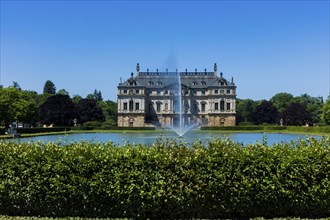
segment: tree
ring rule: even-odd
[[[82,98],[80,95],[73,95],[72,99],[73,103],[77,104]]]
[[[269,101],[276,107],[279,112],[283,112],[292,101],[294,97],[292,94],[286,93],[279,93],[275,95]]]
[[[75,112],[75,108],[74,104],[71,99],[68,95],[53,95],[55,96],[50,96],[40,107],[41,122],[48,125],[53,124],[57,126],[69,126],[73,125],[73,120],[76,116]]]
[[[44,95],[46,93],[54,95],[56,94],[56,88],[53,82],[49,80],[48,79],[45,83],[43,90]]]
[[[252,122],[255,124],[260,124],[265,123],[272,124],[276,122],[278,113],[277,108],[270,102],[265,100],[260,104],[258,105],[252,115]]]
[[[117,124],[118,111],[118,107],[117,103],[109,100],[105,101],[100,102],[100,105],[103,112],[104,113],[106,122],[111,126],[116,126]]]
[[[96,89],[95,88],[94,93],[90,94],[88,94],[86,98],[89,99],[93,99],[97,101],[101,101],[103,100],[101,91],[99,91]]]
[[[330,96],[328,96],[328,98],[324,104],[322,111],[322,118],[324,122],[328,125],[330,125]]]
[[[309,112],[311,113],[313,123],[317,123],[321,122],[322,111],[323,103],[323,97],[312,97],[306,94],[303,94],[303,95],[296,97],[294,97],[293,102],[304,104]]]
[[[98,106],[96,100],[92,99],[81,99],[77,104],[77,118],[79,123],[83,124],[84,122],[91,121],[104,121],[104,117],[105,118],[101,108]]]
[[[13,85],[12,86],[17,89],[20,90],[21,90],[21,88],[19,84],[18,83],[18,82],[13,81]]]
[[[312,121],[312,117],[310,112],[307,109],[305,104],[299,103],[292,103],[280,114],[280,118],[282,118],[284,123],[284,125],[294,125],[299,126],[308,124]]]
[[[244,99],[246,100],[241,99],[237,99],[236,109],[237,117],[237,124],[243,121],[246,122],[247,122],[251,121],[252,117],[252,114],[255,110],[258,104],[259,103],[250,99]]]
[[[37,106],[35,101],[32,97],[28,92],[17,89],[13,87],[6,88],[0,88],[0,121],[2,125],[3,123],[6,127],[14,121],[17,121],[25,123],[32,123],[37,113]]]
[[[56,93],[58,94],[65,95],[69,95],[69,91],[68,93],[65,89],[61,89]]]

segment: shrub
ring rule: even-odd
[[[99,127],[103,124],[101,122],[97,121],[88,121],[84,123],[83,122],[83,127],[95,127],[93,128],[98,127]]]
[[[215,139],[205,146],[197,142],[190,148],[183,142],[168,140],[159,141],[151,147],[140,145],[117,146],[110,143],[94,143],[84,142],[74,143],[64,146],[57,143],[15,143],[7,141],[0,141],[0,215],[51,216],[55,217],[68,216],[93,217],[172,219],[177,218],[233,218],[264,217],[268,218],[281,217],[307,217],[314,218],[330,216],[330,138],[318,140],[311,138],[293,143],[283,143],[268,147],[265,142],[249,145],[244,147],[227,139],[223,140]]]

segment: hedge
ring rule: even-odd
[[[88,127],[82,126],[84,127],[74,127],[70,129],[73,130],[95,130],[93,129],[102,130],[156,130],[156,128],[154,127],[125,127],[109,126],[96,127],[86,126]]]
[[[72,129],[69,127],[53,127],[47,128],[37,127],[35,128],[17,128],[17,132],[21,134],[26,134],[37,133],[41,133],[56,132],[69,131]]]
[[[214,139],[205,146],[198,142],[189,147],[183,142],[171,140],[160,141],[149,147],[141,145],[132,145],[118,146],[111,143],[101,143],[79,142],[64,146],[57,143],[14,143],[7,141],[0,141],[0,215],[62,217],[74,216],[79,217],[113,217],[150,219],[199,218],[239,218],[262,217],[266,218],[283,217],[301,217],[316,218],[330,216],[330,138],[315,139],[311,138],[297,142],[285,143],[268,146],[265,140],[261,143],[244,146],[226,139]]]
[[[232,131],[251,131],[268,130],[273,130],[271,131],[278,130],[285,130],[288,128],[284,126],[203,126],[202,125],[201,130],[215,130]]]

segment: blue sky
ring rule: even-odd
[[[213,69],[214,62],[227,79],[233,77],[237,87],[238,98],[267,99],[280,92],[287,92],[296,96],[306,93],[312,96],[328,97],[330,84],[329,55],[329,1],[5,1],[1,0],[1,84],[6,87],[16,80],[23,89],[41,92],[47,79],[53,81],[57,89],[65,89],[72,95],[78,94],[84,97],[96,89],[101,91],[104,99],[117,100],[117,86],[121,78],[128,79],[131,72],[135,72],[136,63],[140,63],[141,71],[161,69],[178,70]]]

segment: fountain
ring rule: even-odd
[[[194,127],[195,127],[194,123],[193,125],[186,126],[184,122],[184,118],[183,118],[185,113],[183,107],[183,101],[182,92],[183,94],[182,88],[180,72],[177,71],[177,84],[178,82],[176,97],[178,105],[178,112],[179,122],[177,127],[176,125],[175,127],[174,122],[171,128],[174,132],[176,132],[180,139],[181,138],[182,138],[185,133],[186,133]]]

